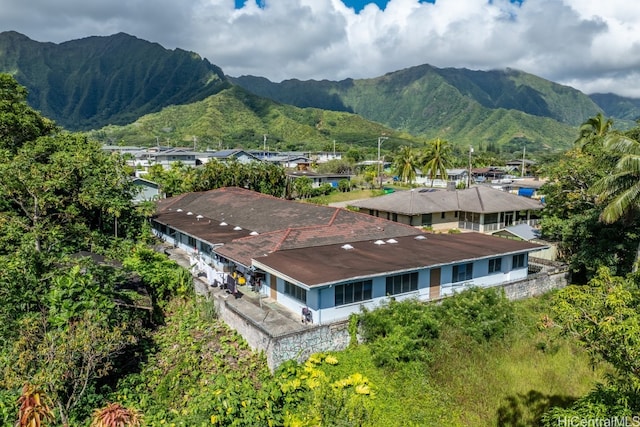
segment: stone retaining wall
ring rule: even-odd
[[[279,336],[273,335],[264,327],[243,314],[223,299],[213,297],[211,300],[214,304],[219,317],[242,336],[252,348],[265,354],[269,368],[273,371],[280,365],[288,360],[306,361],[311,354],[326,351],[337,351],[345,349],[349,345],[350,339],[348,328],[348,320],[326,325],[313,325],[300,331],[284,334]]]
[[[241,313],[223,299],[213,297],[212,300],[221,319],[243,336],[250,346],[256,350],[264,352],[266,357],[269,368],[273,371],[284,362],[293,359],[303,363],[312,353],[328,351],[338,351],[347,348],[350,342],[348,320],[325,325],[313,325],[303,330],[289,333],[278,336],[272,334],[264,327]],[[556,264],[549,264],[545,263],[545,267],[542,272],[530,276],[526,279],[501,285],[505,291],[506,297],[511,300],[521,299],[540,295],[552,290],[567,286],[569,278],[569,272],[567,268]]]

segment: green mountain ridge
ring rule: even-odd
[[[107,124],[124,124],[132,122],[141,116],[173,104],[186,104],[201,100],[230,86],[222,71],[194,53],[178,49],[170,52],[157,44],[144,41],[122,33],[107,37],[90,37],[58,44],[36,42],[16,32],[2,32],[0,36],[0,72],[8,72],[30,91],[28,99],[31,106],[68,129],[75,130],[84,130],[103,127]]]
[[[640,101],[611,95],[588,96],[577,90],[514,69],[481,71],[420,65],[369,79],[348,79],[340,81],[288,80],[278,83],[256,76],[229,77],[219,68],[197,54],[179,49],[171,50],[123,33],[105,37],[90,37],[58,44],[36,42],[18,32],[0,32],[0,72],[8,72],[29,90],[29,104],[69,130],[92,131],[104,140],[130,143],[164,141],[180,144],[196,139],[213,146],[246,146],[261,143],[264,135],[279,146],[292,148],[309,143],[324,147],[332,143],[369,144],[382,134],[392,137],[386,147],[440,137],[460,146],[470,145],[495,151],[517,151],[526,145],[527,151],[565,149],[576,139],[578,125],[602,110],[620,125],[627,125],[640,115]]]

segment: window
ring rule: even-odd
[[[398,214],[396,213],[392,213],[392,221],[397,222],[398,222]]]
[[[441,219],[445,219],[446,214],[445,212],[441,212]]]
[[[489,260],[489,273],[496,273],[501,272],[501,264],[502,258],[494,258]]]
[[[387,277],[386,282],[386,295],[392,295],[399,294],[414,291],[416,291],[418,287],[418,273],[416,272]]]
[[[453,268],[453,273],[452,282],[460,282],[470,280],[473,278],[473,263],[466,263],[468,264],[455,265]]]
[[[355,282],[335,286],[335,306],[353,303],[372,299],[372,281],[368,280]]]
[[[521,254],[517,255],[514,255],[513,258],[512,265],[512,269],[524,268],[525,266],[525,254]]]
[[[426,214],[422,214],[421,223],[422,226],[432,226],[432,214],[430,213]]]
[[[302,288],[285,281],[285,288],[284,293],[305,304],[306,304],[306,300],[307,292],[306,290]]]

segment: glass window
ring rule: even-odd
[[[518,255],[514,255],[513,258],[512,265],[512,269],[517,269],[526,267],[525,266],[525,254],[520,254]]]
[[[387,277],[386,282],[386,295],[393,295],[410,292],[412,291],[416,291],[418,287],[418,272],[410,273],[392,276]]]
[[[489,273],[496,273],[501,272],[501,264],[502,258],[494,258],[489,260]]]
[[[372,280],[366,280],[364,281],[353,282],[335,286],[335,306],[353,303],[372,299]]]
[[[456,265],[453,268],[452,282],[460,282],[465,281],[472,280],[473,276],[473,264],[471,263]]]
[[[306,304],[307,291],[304,289],[286,281],[285,282],[285,288],[284,293],[305,304]]]
[[[432,214],[430,213],[426,213],[428,214],[422,214],[421,223],[422,226],[431,226],[432,224]]]

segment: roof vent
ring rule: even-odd
[[[398,241],[392,238],[390,239],[389,239],[385,242],[392,244],[398,243]]]
[[[342,249],[347,250],[353,249],[353,246],[349,244],[344,244],[346,245],[341,246]]]
[[[382,240],[378,240],[374,242],[374,244],[379,245],[383,245],[386,243]]]
[[[250,231],[250,235],[255,236],[260,234],[256,231],[252,231],[251,233]]]
[[[243,229],[239,226],[236,226],[232,229],[236,231],[242,230]]]
[[[183,211],[180,207],[179,209],[178,207],[177,212],[182,212]]]
[[[417,236],[413,238],[416,240],[424,240],[427,238],[423,235],[417,235]]]
[[[222,222],[218,225],[223,226],[227,226],[228,224],[227,223],[223,221],[224,222]]]

